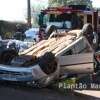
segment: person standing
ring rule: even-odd
[[[26,34],[25,36],[24,31],[21,25],[19,24],[16,25],[17,30],[14,35],[14,37],[13,35],[14,39],[23,41],[26,37]]]

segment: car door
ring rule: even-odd
[[[82,51],[84,52],[77,53],[75,54],[71,53],[73,54],[68,53],[70,54],[67,53],[67,55],[63,55],[59,57],[59,63],[61,70],[60,69],[61,72],[59,73],[64,74],[72,75],[77,74],[75,75],[82,74],[90,74],[94,72],[94,53],[91,48],[89,43],[85,40],[84,39],[85,42],[83,43],[86,43],[86,48]],[[74,46],[76,47],[75,44]]]
[[[93,53],[85,53],[81,54],[76,54],[72,55],[62,56],[59,58],[59,63],[61,70],[61,74],[65,74],[63,73],[67,74],[65,73],[70,74],[89,74],[94,72],[94,68],[93,64],[94,66],[93,61]]]

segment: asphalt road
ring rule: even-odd
[[[79,95],[74,94],[76,93],[66,91],[64,94],[63,92],[53,89],[45,88],[41,89],[37,89],[30,87],[25,87],[17,85],[14,85],[6,83],[7,84],[3,83],[0,83],[0,100],[100,100],[92,97],[86,97]]]

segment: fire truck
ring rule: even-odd
[[[81,5],[73,6],[75,5],[71,5],[67,7],[48,7],[47,9],[41,10],[41,12],[39,16],[39,27],[40,25],[39,37],[41,38],[40,40],[44,39],[43,31],[44,29],[44,32],[47,37],[48,38],[53,31],[56,30],[60,31],[62,30],[69,31],[67,30],[78,29],[82,29],[83,25],[87,23],[91,23],[94,31],[98,33],[100,32],[100,22],[99,11],[93,9],[89,9],[85,6],[84,5],[82,6],[83,5],[79,6]]]

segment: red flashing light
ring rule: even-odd
[[[83,12],[83,10],[78,10],[74,9],[71,7],[50,7],[44,10],[41,10],[45,13],[61,13],[74,12]]]

